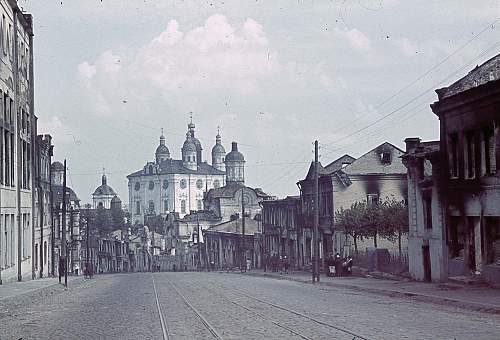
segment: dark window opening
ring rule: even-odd
[[[450,251],[450,256],[453,258],[460,257],[464,258],[465,238],[465,229],[462,222],[460,224],[460,217],[451,217],[450,222],[450,246],[451,244]]]
[[[467,162],[467,178],[474,178],[475,176],[475,161],[476,157],[475,150],[475,135],[473,132],[469,132],[466,136],[466,150],[467,158],[466,156]]]
[[[380,155],[382,164],[390,164],[391,162],[391,153],[389,152],[382,152]]]
[[[484,147],[483,151],[485,164],[484,165],[485,174],[488,175],[495,174],[496,170],[496,156],[494,136],[494,132],[492,127],[491,127],[484,130]]]
[[[432,194],[428,193],[423,197],[423,206],[424,214],[425,228],[428,229],[432,229],[432,200],[431,195]]]
[[[450,135],[450,173],[451,177],[457,178],[459,175],[458,171],[459,167],[458,152],[458,134],[454,133]]]

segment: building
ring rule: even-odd
[[[251,268],[260,268],[262,264],[262,226],[261,222],[248,217],[234,219],[218,224],[202,231],[204,242],[202,249],[201,256],[202,265],[204,268],[219,269],[233,268],[247,265],[247,260],[250,260]],[[195,257],[197,252],[192,252]]]
[[[52,195],[51,190],[51,174],[50,170],[53,151],[52,139],[50,135],[38,135],[35,144],[34,163],[35,184],[34,188],[35,204],[35,217],[33,245],[33,278],[47,277],[51,274],[52,262],[51,254],[52,244],[52,204],[51,199]]]
[[[99,207],[103,207],[105,209],[110,209],[112,200],[117,195],[113,189],[107,184],[107,179],[105,174],[102,174],[101,185],[95,189],[94,193],[92,194],[93,208],[96,209]]]
[[[447,253],[445,229],[442,220],[442,200],[439,181],[440,175],[440,141],[421,142],[419,138],[406,138],[406,154],[403,158],[403,162],[408,169],[408,198],[409,220],[408,245],[409,261],[409,272],[414,279],[424,281],[445,281],[448,276],[446,262]]]
[[[129,207],[133,224],[144,224],[147,215],[158,215],[165,216],[172,212],[178,213],[182,217],[194,210],[203,210],[203,201],[204,193],[210,189],[217,188],[225,185],[225,151],[221,143],[221,137],[217,133],[215,145],[212,150],[212,165],[203,160],[201,143],[195,136],[195,125],[191,122],[188,126],[186,138],[181,150],[181,159],[173,159],[166,144],[165,137],[162,132],[160,139],[160,143],[155,152],[155,161],[146,163],[143,169],[128,175]]]
[[[245,171],[244,167],[245,161],[243,154],[239,151],[237,143],[233,141],[231,150],[225,157],[221,157],[225,163],[225,186],[210,189],[205,194],[203,200],[203,205],[204,209],[193,211],[190,214],[182,216],[175,214],[171,214],[167,227],[175,230],[174,234],[176,238],[176,253],[181,254],[187,252],[189,246],[204,242],[203,237],[203,231],[213,227],[212,232],[216,232],[217,226],[227,222],[236,220],[244,216],[260,223],[261,219],[262,205],[262,201],[273,198],[262,191],[260,188],[252,188],[245,185]],[[253,262],[259,262],[261,254],[252,253],[252,255],[259,258]],[[198,234],[200,238],[198,241]]]
[[[332,176],[336,176],[336,172],[350,164],[355,160],[352,156],[344,155],[331,163],[324,167],[318,161],[319,220],[318,239],[319,245],[319,255],[322,263],[326,255],[333,253],[333,218],[334,214],[333,195],[334,190]],[[303,224],[302,228],[300,257],[299,261],[301,266],[308,268],[312,265],[312,239],[314,223],[314,187],[315,175],[314,162],[312,162],[305,179],[296,183],[300,191],[301,211]]]
[[[300,196],[289,196],[283,199],[267,200],[262,202],[263,208],[262,213],[263,235],[263,245],[265,258],[269,259],[274,255],[281,257],[286,256],[289,260],[292,268],[305,269],[304,258],[311,259],[311,254],[306,252],[308,248],[305,243],[306,238]]]
[[[383,200],[392,198],[398,201],[407,201],[407,170],[401,159],[405,152],[390,143],[385,142],[346,165],[331,174],[333,190],[333,198],[332,203],[335,212],[341,209],[350,209],[353,203],[365,201],[369,205]],[[339,253],[343,256],[352,255],[356,249],[363,251],[370,247],[383,248],[387,249],[391,252],[399,252],[399,244],[380,237],[369,237],[354,241],[351,236],[347,235],[342,230],[335,230],[333,252]],[[404,252],[407,247],[407,238],[403,236],[401,245]]]
[[[34,149],[36,134],[34,110],[33,55],[33,32],[32,15],[23,13],[14,0],[2,0],[0,4],[0,11],[3,19],[0,34],[0,57],[2,66],[0,73],[0,156],[0,282],[31,278],[33,274],[33,226],[35,222],[33,189],[34,183],[33,169]]]
[[[66,229],[63,228],[63,188],[64,166],[61,162],[56,161],[51,164],[52,217],[52,221],[54,233],[52,238],[51,259],[52,266],[51,271],[58,276],[58,260],[62,253],[62,233],[65,232],[65,237],[67,245],[68,273],[78,273],[82,267],[81,264],[81,247],[80,218],[80,200],[74,191],[70,187],[66,187],[66,208],[65,221]]]
[[[419,179],[419,175],[423,172],[422,163],[414,161],[422,144],[417,140],[407,140],[410,188],[417,193],[411,195],[410,225],[416,232],[424,230],[430,237],[416,237],[411,239],[411,275],[417,279],[424,280],[442,281],[450,277],[477,277],[495,284],[500,283],[500,170],[500,81],[500,55],[497,55],[471,71],[464,77],[447,87],[436,90],[439,99],[430,106],[440,120],[440,135],[439,158],[433,162],[432,181],[423,196],[424,203],[420,203],[419,196],[426,178]]]

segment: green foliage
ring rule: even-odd
[[[355,242],[357,238],[369,237],[373,237],[375,245],[377,236],[385,238],[391,241],[395,241],[400,235],[408,232],[408,211],[404,201],[398,201],[393,197],[387,197],[384,201],[369,205],[366,201],[356,202],[348,209],[341,209],[336,212],[335,217],[335,224],[337,228],[345,231],[346,233],[354,238]]]

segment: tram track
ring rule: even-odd
[[[239,295],[243,296],[251,300],[256,301],[265,305],[270,306],[276,309],[284,311],[288,313],[293,314],[302,318],[306,319],[315,323],[348,335],[353,336],[352,340],[370,340],[362,335],[342,327],[330,324],[330,323],[322,321],[310,316],[305,314],[283,306],[258,298],[248,294],[244,291],[238,288],[231,287],[232,290],[237,291]],[[230,299],[225,296],[226,299],[234,304],[236,304],[245,309],[249,308]],[[295,334],[305,339],[309,339],[309,338],[295,331],[291,331]],[[227,286],[215,285],[222,290],[227,290]],[[221,292],[217,294],[222,295]]]
[[[213,337],[213,338],[222,340],[223,338],[207,319],[195,308],[176,286],[172,281],[168,279],[166,275],[162,276],[162,280],[166,281],[176,294],[180,297],[183,302],[198,318],[204,326]],[[163,334],[163,340],[171,340],[172,335],[165,322],[164,323],[163,313],[160,306],[159,299],[154,281],[154,274],[153,277],[153,283],[154,287],[157,306],[158,311]]]

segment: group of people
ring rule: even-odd
[[[327,258],[326,263],[328,269],[326,274],[329,276],[348,276],[352,274],[353,259],[349,255],[345,258],[341,258],[340,254],[336,252],[335,256],[331,255]]]
[[[290,261],[288,257],[286,255],[282,256],[278,256],[278,254],[274,253],[271,256],[267,257],[266,266],[266,268],[270,268],[272,272],[276,272],[280,271],[280,273],[288,273],[289,271],[290,265]]]

